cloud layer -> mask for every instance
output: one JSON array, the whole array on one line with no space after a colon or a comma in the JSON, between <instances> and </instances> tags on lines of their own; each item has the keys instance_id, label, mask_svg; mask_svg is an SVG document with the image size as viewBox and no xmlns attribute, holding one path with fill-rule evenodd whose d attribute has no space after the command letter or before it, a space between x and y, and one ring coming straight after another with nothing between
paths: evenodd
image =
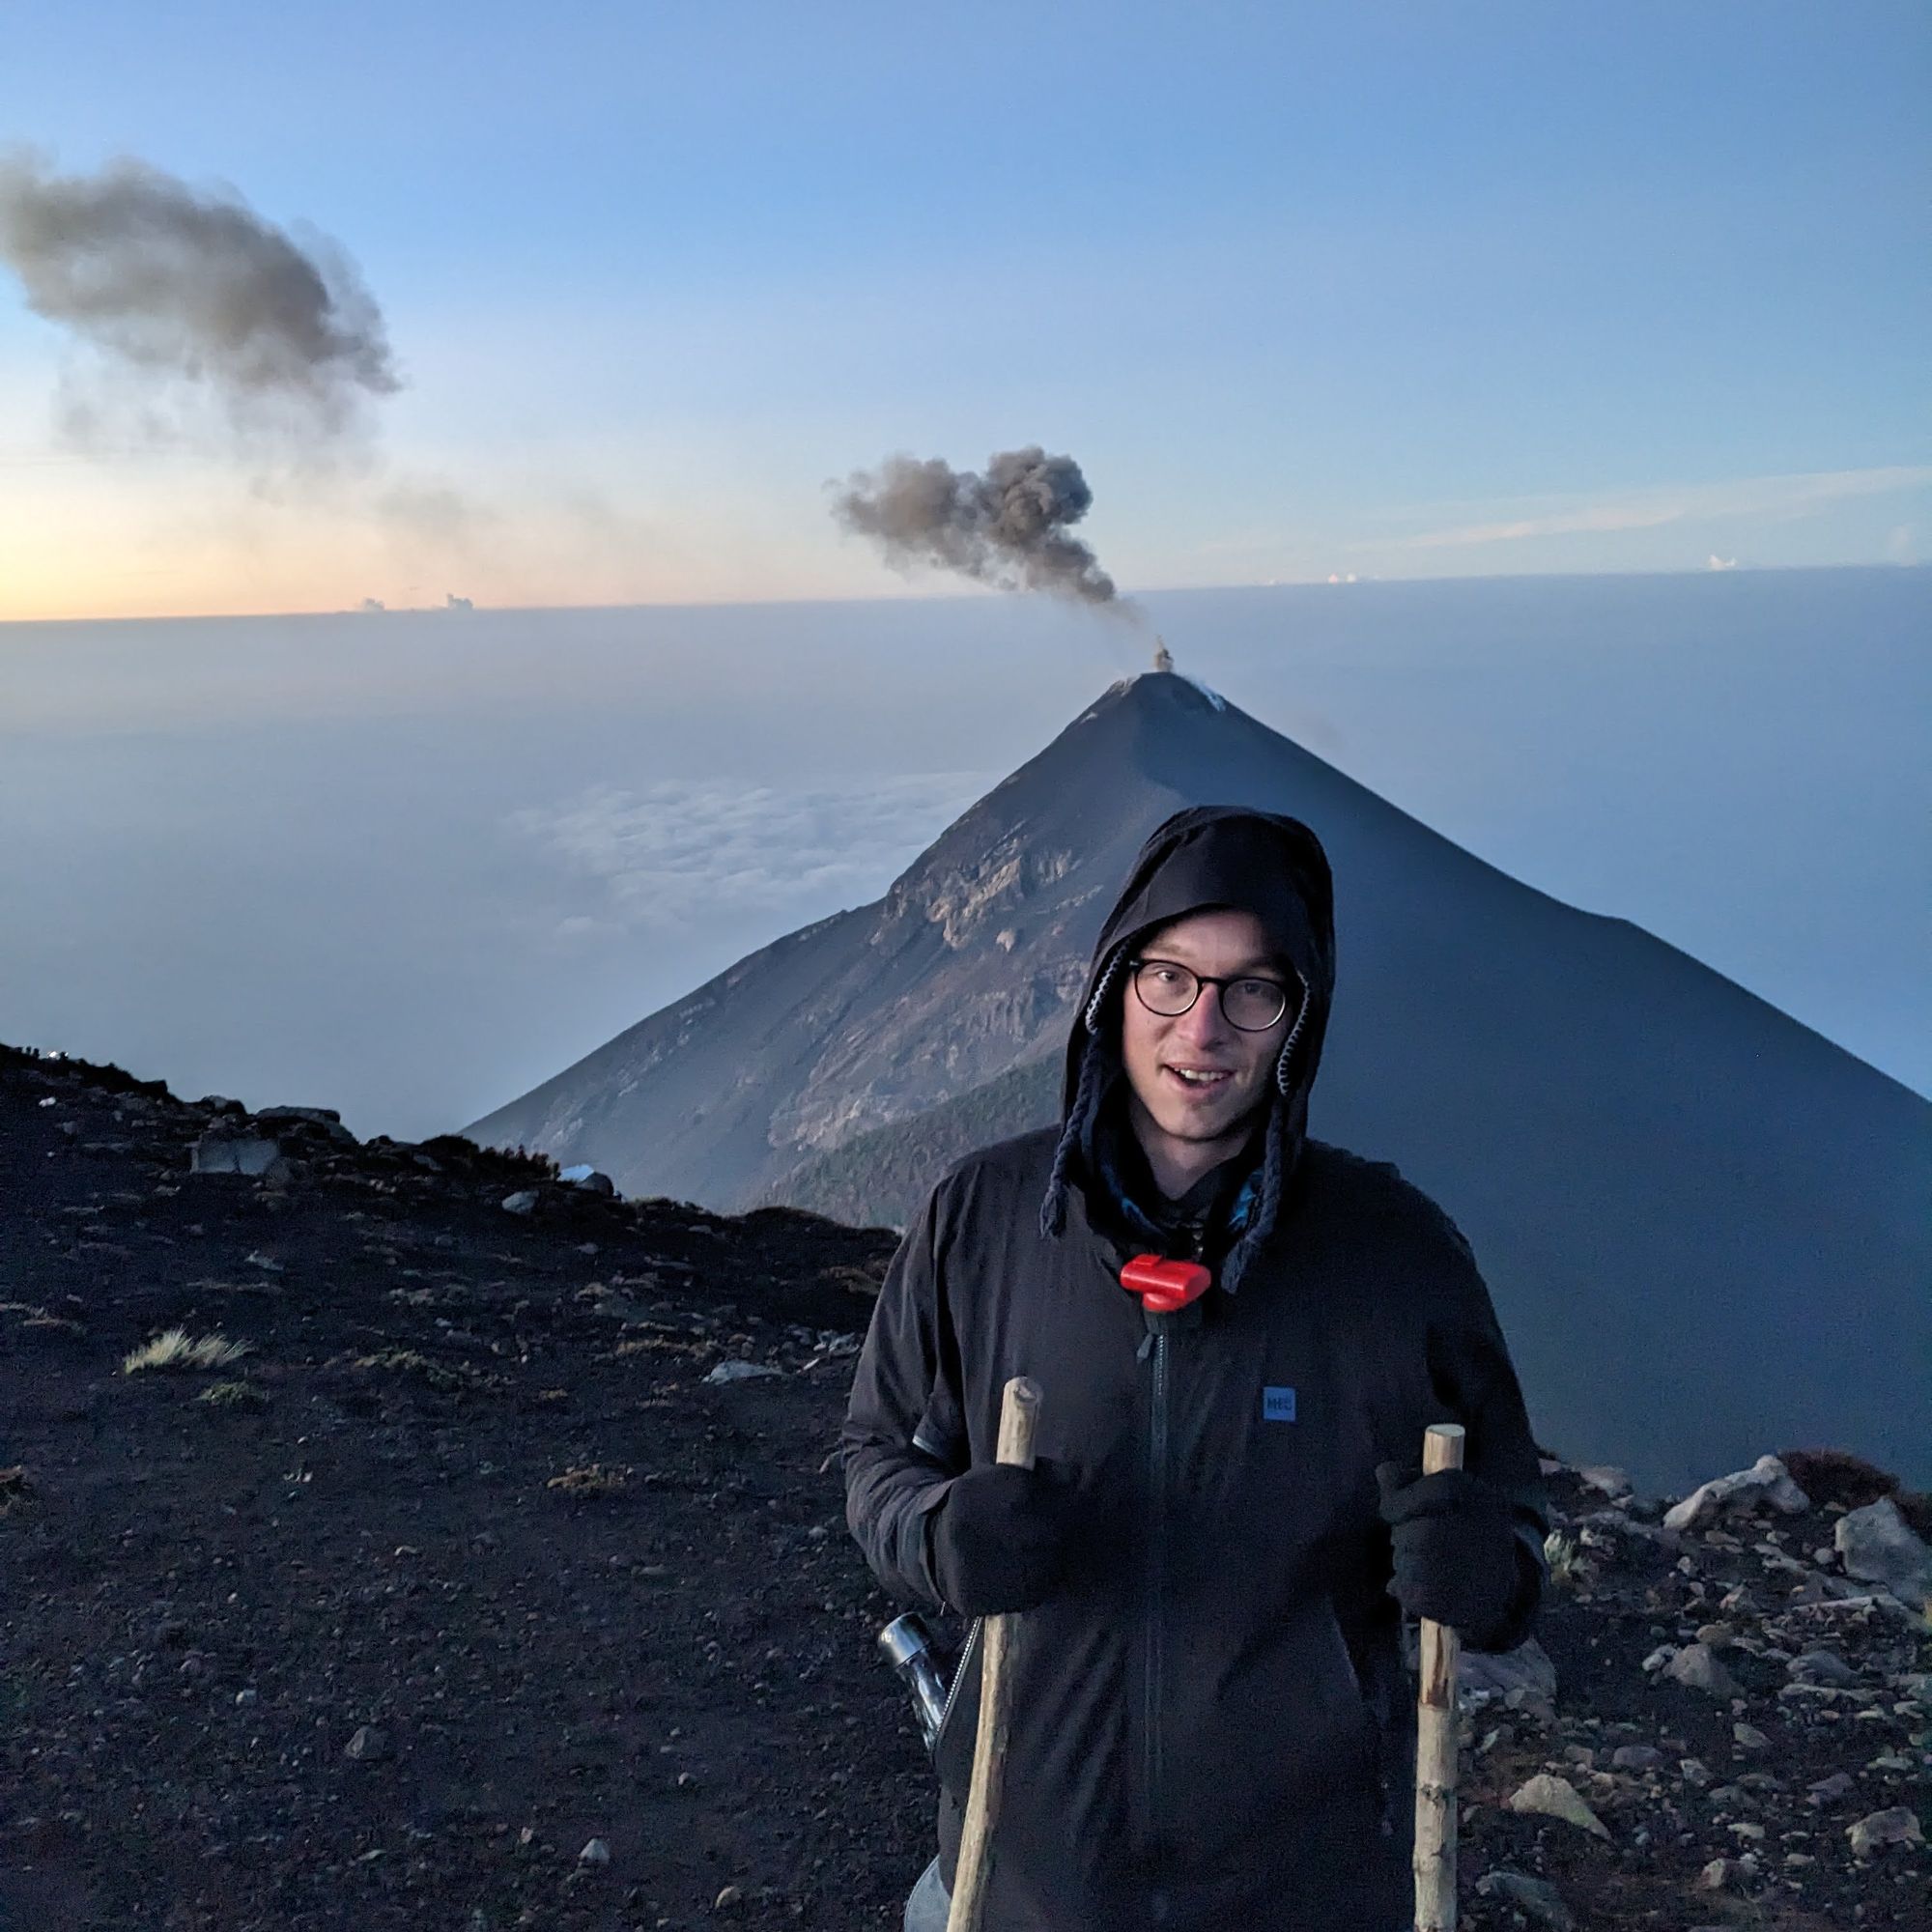
<instances>
[{"instance_id":1,"label":"cloud layer","mask_svg":"<svg viewBox=\"0 0 1932 1932\"><path fill-rule=\"evenodd\" d=\"M878 895L946 826L997 781L998 774L953 772L868 778L795 790L713 780L669 780L637 791L600 785L554 806L519 811L509 825L577 877L600 888L595 913L572 915L564 929L582 932L598 923L638 928L693 929L725 912L753 911L781 917L794 909L862 904Z\"/></svg>"}]
</instances>

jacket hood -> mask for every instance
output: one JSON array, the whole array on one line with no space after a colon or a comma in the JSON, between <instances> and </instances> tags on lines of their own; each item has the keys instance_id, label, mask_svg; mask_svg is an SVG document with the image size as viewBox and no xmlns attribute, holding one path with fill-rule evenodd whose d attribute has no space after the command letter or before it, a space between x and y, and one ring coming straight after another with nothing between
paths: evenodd
<instances>
[{"instance_id":1,"label":"jacket hood","mask_svg":"<svg viewBox=\"0 0 1932 1932\"><path fill-rule=\"evenodd\" d=\"M1271 1232L1283 1186L1295 1171L1305 1134L1308 1097L1319 1065L1334 990L1335 957L1332 877L1324 850L1311 829L1293 817L1240 807L1191 807L1171 816L1145 842L1099 936L1067 1045L1062 1135L1041 1217L1043 1233L1057 1235L1065 1224L1065 1191L1089 1154L1097 1112L1122 1075L1119 1042L1122 967L1151 931L1178 919L1215 908L1251 912L1298 980L1296 1013L1276 1065L1276 1102L1270 1110L1260 1208L1224 1273L1224 1287L1236 1287L1248 1256Z\"/></svg>"}]
</instances>

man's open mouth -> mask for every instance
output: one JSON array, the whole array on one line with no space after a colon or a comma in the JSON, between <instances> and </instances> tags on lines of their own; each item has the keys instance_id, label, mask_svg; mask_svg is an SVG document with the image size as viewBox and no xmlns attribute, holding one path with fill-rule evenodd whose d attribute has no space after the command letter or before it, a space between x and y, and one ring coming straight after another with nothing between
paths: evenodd
<instances>
[{"instance_id":1,"label":"man's open mouth","mask_svg":"<svg viewBox=\"0 0 1932 1932\"><path fill-rule=\"evenodd\" d=\"M1208 1092L1225 1084L1234 1077L1230 1069L1203 1067L1186 1067L1169 1065L1164 1069L1192 1091Z\"/></svg>"}]
</instances>

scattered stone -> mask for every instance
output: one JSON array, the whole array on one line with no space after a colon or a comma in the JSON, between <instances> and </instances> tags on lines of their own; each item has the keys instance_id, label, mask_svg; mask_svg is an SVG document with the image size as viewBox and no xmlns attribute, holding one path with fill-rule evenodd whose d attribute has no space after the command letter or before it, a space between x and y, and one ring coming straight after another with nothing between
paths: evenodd
<instances>
[{"instance_id":1,"label":"scattered stone","mask_svg":"<svg viewBox=\"0 0 1932 1932\"><path fill-rule=\"evenodd\" d=\"M734 1884L727 1884L720 1889L713 1903L713 1912L727 1912L733 1910L742 1903L744 1896L742 1889Z\"/></svg>"},{"instance_id":2,"label":"scattered stone","mask_svg":"<svg viewBox=\"0 0 1932 1932\"><path fill-rule=\"evenodd\" d=\"M357 1762L373 1762L384 1760L392 1755L392 1745L387 1732L379 1725L361 1725L355 1731L345 1747L345 1755Z\"/></svg>"},{"instance_id":3,"label":"scattered stone","mask_svg":"<svg viewBox=\"0 0 1932 1932\"><path fill-rule=\"evenodd\" d=\"M718 1364L702 1379L709 1385L723 1385L753 1378L781 1376L783 1372L773 1365L743 1360L727 1360Z\"/></svg>"},{"instance_id":4,"label":"scattered stone","mask_svg":"<svg viewBox=\"0 0 1932 1932\"><path fill-rule=\"evenodd\" d=\"M1695 1642L1681 1649L1662 1668L1662 1675L1686 1686L1713 1696L1726 1699L1742 1694L1741 1688L1709 1646L1700 1642Z\"/></svg>"},{"instance_id":5,"label":"scattered stone","mask_svg":"<svg viewBox=\"0 0 1932 1932\"><path fill-rule=\"evenodd\" d=\"M1807 1651L1792 1659L1787 1665L1787 1672L1794 1680L1840 1688L1851 1686L1857 1682L1857 1673L1835 1653L1822 1648Z\"/></svg>"},{"instance_id":6,"label":"scattered stone","mask_svg":"<svg viewBox=\"0 0 1932 1932\"><path fill-rule=\"evenodd\" d=\"M1681 1531L1701 1527L1724 1514L1769 1509L1790 1516L1808 1509L1810 1500L1792 1479L1777 1457L1766 1455L1749 1468L1707 1482L1665 1513L1663 1521L1665 1528Z\"/></svg>"},{"instance_id":7,"label":"scattered stone","mask_svg":"<svg viewBox=\"0 0 1932 1932\"><path fill-rule=\"evenodd\" d=\"M611 1859L611 1849L607 1841L600 1837L593 1837L586 1842L578 1855L578 1864L587 1866L599 1866L608 1865Z\"/></svg>"},{"instance_id":8,"label":"scattered stone","mask_svg":"<svg viewBox=\"0 0 1932 1932\"><path fill-rule=\"evenodd\" d=\"M1713 1891L1727 1889L1742 1873L1744 1869L1739 1860L1720 1857L1709 1861L1700 1871L1696 1886L1700 1890Z\"/></svg>"},{"instance_id":9,"label":"scattered stone","mask_svg":"<svg viewBox=\"0 0 1932 1932\"><path fill-rule=\"evenodd\" d=\"M500 1205L503 1211L522 1217L528 1217L534 1213L540 1198L536 1190L526 1189L516 1191L503 1198Z\"/></svg>"},{"instance_id":10,"label":"scattered stone","mask_svg":"<svg viewBox=\"0 0 1932 1932\"><path fill-rule=\"evenodd\" d=\"M1508 1798L1508 1808L1516 1812L1549 1816L1569 1823L1606 1840L1611 1837L1607 1828L1567 1779L1546 1773L1532 1777Z\"/></svg>"},{"instance_id":11,"label":"scattered stone","mask_svg":"<svg viewBox=\"0 0 1932 1932\"><path fill-rule=\"evenodd\" d=\"M1543 1880L1507 1870L1494 1870L1485 1874L1477 1883L1478 1894L1500 1898L1534 1922L1550 1928L1550 1932L1575 1932L1577 1920L1555 1887Z\"/></svg>"},{"instance_id":12,"label":"scattered stone","mask_svg":"<svg viewBox=\"0 0 1932 1932\"><path fill-rule=\"evenodd\" d=\"M1557 1689L1557 1676L1554 1664L1539 1642L1533 1637L1508 1653L1463 1652L1459 1685L1464 1695L1479 1693L1505 1699L1514 1691L1523 1688L1542 1699L1553 1699Z\"/></svg>"},{"instance_id":13,"label":"scattered stone","mask_svg":"<svg viewBox=\"0 0 1932 1932\"><path fill-rule=\"evenodd\" d=\"M1768 1735L1750 1724L1742 1721L1733 1724L1733 1737L1737 1744L1745 1749L1755 1752L1769 1749L1772 1742Z\"/></svg>"},{"instance_id":14,"label":"scattered stone","mask_svg":"<svg viewBox=\"0 0 1932 1932\"><path fill-rule=\"evenodd\" d=\"M1875 1850L1891 1845L1922 1846L1925 1841L1918 1817L1909 1806L1900 1805L1867 1815L1846 1829L1853 1855L1861 1860L1868 1859Z\"/></svg>"},{"instance_id":15,"label":"scattered stone","mask_svg":"<svg viewBox=\"0 0 1932 1932\"><path fill-rule=\"evenodd\" d=\"M1916 1607L1932 1595L1932 1548L1915 1533L1889 1496L1840 1517L1834 1528L1834 1543L1847 1576L1880 1583Z\"/></svg>"},{"instance_id":16,"label":"scattered stone","mask_svg":"<svg viewBox=\"0 0 1932 1932\"><path fill-rule=\"evenodd\" d=\"M1639 1773L1661 1767L1664 1761L1662 1752L1652 1746L1633 1745L1616 1747L1612 1754L1611 1765L1614 1770Z\"/></svg>"},{"instance_id":17,"label":"scattered stone","mask_svg":"<svg viewBox=\"0 0 1932 1932\"><path fill-rule=\"evenodd\" d=\"M588 1164L581 1164L560 1170L559 1179L564 1183L606 1198L615 1198L617 1191L611 1178Z\"/></svg>"},{"instance_id":18,"label":"scattered stone","mask_svg":"<svg viewBox=\"0 0 1932 1932\"><path fill-rule=\"evenodd\" d=\"M1808 1786L1808 1801L1814 1805L1821 1806L1835 1803L1850 1793L1855 1787L1855 1780L1848 1773L1838 1772Z\"/></svg>"}]
</instances>

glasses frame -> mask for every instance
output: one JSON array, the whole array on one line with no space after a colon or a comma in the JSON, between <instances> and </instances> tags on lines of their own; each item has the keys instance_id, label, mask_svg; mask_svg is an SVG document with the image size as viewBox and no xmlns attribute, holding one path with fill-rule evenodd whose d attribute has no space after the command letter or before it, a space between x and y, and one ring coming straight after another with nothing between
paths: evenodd
<instances>
[{"instance_id":1,"label":"glasses frame","mask_svg":"<svg viewBox=\"0 0 1932 1932\"><path fill-rule=\"evenodd\" d=\"M1127 963L1133 992L1146 1010L1161 1018L1180 1018L1195 1008L1205 987L1214 986L1221 1015L1231 1027L1245 1034L1263 1034L1279 1025L1301 989L1298 980L1285 984L1267 974L1246 973L1235 976L1208 976L1176 960L1151 955L1130 959ZM1226 1007L1227 991L1232 984L1257 980L1280 987L1283 1006L1273 1018L1264 1026L1248 1026L1235 1019ZM1174 1012L1164 1012L1152 1006L1141 989L1140 974L1148 965L1159 965L1187 975L1196 981L1194 993L1185 1005Z\"/></svg>"}]
</instances>

